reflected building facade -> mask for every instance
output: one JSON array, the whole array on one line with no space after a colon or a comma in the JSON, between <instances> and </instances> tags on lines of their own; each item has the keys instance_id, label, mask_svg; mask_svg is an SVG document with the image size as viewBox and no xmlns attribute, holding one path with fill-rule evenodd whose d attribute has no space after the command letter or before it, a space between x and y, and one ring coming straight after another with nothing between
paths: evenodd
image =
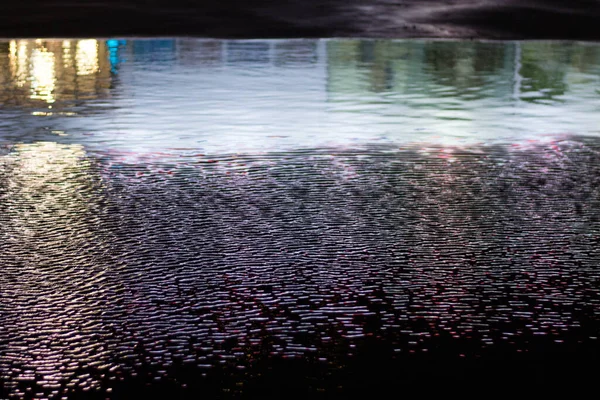
<instances>
[{"instance_id":1,"label":"reflected building facade","mask_svg":"<svg viewBox=\"0 0 600 400\"><path fill-rule=\"evenodd\" d=\"M113 57L112 49L119 49L118 61L111 61L111 64L123 63L124 60L151 68L159 66L178 68L187 67L200 68L200 74L203 67L231 67L240 69L250 66L273 66L281 68L292 67L306 67L320 63L325 64L324 52L319 50L319 40L228 40L178 38L180 39L151 40L119 41L111 40L107 41L111 57Z\"/></svg>"},{"instance_id":2,"label":"reflected building facade","mask_svg":"<svg viewBox=\"0 0 600 400\"><path fill-rule=\"evenodd\" d=\"M6 107L51 108L77 106L83 101L106 97L111 87L111 71L106 42L93 39L83 39L81 40L16 40L0 43L0 103Z\"/></svg>"},{"instance_id":3,"label":"reflected building facade","mask_svg":"<svg viewBox=\"0 0 600 400\"><path fill-rule=\"evenodd\" d=\"M455 143L459 137L474 141L499 137L528 128L533 135L543 132L566 132L577 122L592 131L598 127L592 116L598 109L593 106L598 96L599 48L593 45L546 43L511 43L350 40L212 40L179 38L155 40L12 40L0 44L0 102L3 106L0 128L6 133L18 136L37 129L38 133L48 129L74 134L93 132L119 147L122 141L127 147L144 148L144 144L176 139L183 148L195 148L199 142L222 147L224 135L236 135L235 141L253 142L251 148L263 147L275 137L289 137L276 143L289 142L296 146L311 146L317 137L331 136L320 142L334 143L361 140L428 141L433 134ZM24 113L48 118L29 119L30 124L23 124L11 115ZM551 106L561 102L561 110L558 114ZM509 110L515 118L504 118ZM118 137L111 132L128 133ZM536 121L528 125L522 121Z\"/></svg>"},{"instance_id":4,"label":"reflected building facade","mask_svg":"<svg viewBox=\"0 0 600 400\"><path fill-rule=\"evenodd\" d=\"M540 133L564 132L569 129L570 121L584 122L592 133L599 126L587 117L597 111L598 86L600 51L598 46L573 44L528 42L516 43L409 41L344 40L327 42L328 100L334 109L341 114L340 123L351 121L356 125L368 120L365 130L376 124L379 132L384 125L388 134L395 134L399 127L410 126L419 131L429 132L436 135L477 138L501 137L511 131L518 132L526 129ZM506 118L506 112L511 109L513 118ZM551 106L561 104L559 113ZM412 133L403 129L404 136ZM532 124L523 124L530 119Z\"/></svg>"},{"instance_id":5,"label":"reflected building facade","mask_svg":"<svg viewBox=\"0 0 600 400\"><path fill-rule=\"evenodd\" d=\"M599 74L600 51L597 46L573 44L528 42L516 43L409 41L344 40L327 42L328 66L328 88L333 100L345 94L376 93L392 92L399 95L417 93L435 98L449 96L455 96L470 99L499 97L510 101L515 90L521 94L520 100L533 103L541 99L555 100L569 90L569 84L578 82L577 74ZM529 92L538 93L538 97Z\"/></svg>"}]
</instances>

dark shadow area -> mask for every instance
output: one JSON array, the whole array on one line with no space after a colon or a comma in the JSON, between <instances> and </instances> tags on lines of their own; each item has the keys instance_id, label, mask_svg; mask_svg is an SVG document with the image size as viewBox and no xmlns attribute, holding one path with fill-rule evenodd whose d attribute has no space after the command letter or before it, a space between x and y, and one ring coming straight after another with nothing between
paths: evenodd
<instances>
[{"instance_id":1,"label":"dark shadow area","mask_svg":"<svg viewBox=\"0 0 600 400\"><path fill-rule=\"evenodd\" d=\"M149 35L182 35L228 37L316 37L352 34L353 29L350 17L343 10L349 4L331 0L305 2L290 0L279 2L264 0L248 2L238 0L208 1L165 0L147 1L132 0L124 2L109 0L98 2L87 2L37 1L27 0L22 2L3 5L0 9L0 35L22 37L66 36Z\"/></svg>"},{"instance_id":2,"label":"dark shadow area","mask_svg":"<svg viewBox=\"0 0 600 400\"><path fill-rule=\"evenodd\" d=\"M433 23L448 23L454 26L465 26L475 29L475 37L491 37L511 39L529 38L546 39L589 39L596 40L600 38L600 31L598 27L600 19L600 3L596 1L581 1L569 2L547 1L532 1L528 2L510 2L505 6L490 6L460 10L450 14L442 14L431 19Z\"/></svg>"},{"instance_id":3,"label":"dark shadow area","mask_svg":"<svg viewBox=\"0 0 600 400\"><path fill-rule=\"evenodd\" d=\"M600 38L597 28L600 13L600 3L595 0L581 0L573 2L561 2L554 0L519 2L512 0L496 1L388 0L352 1L332 0L262 0L247 2L239 0L208 1L177 0L173 1L161 0L148 1L132 0L124 2L109 0L94 2L77 2L27 0L5 4L0 7L0 37L50 37L115 36L194 36L232 38L332 37L443 37L595 39Z\"/></svg>"}]
</instances>

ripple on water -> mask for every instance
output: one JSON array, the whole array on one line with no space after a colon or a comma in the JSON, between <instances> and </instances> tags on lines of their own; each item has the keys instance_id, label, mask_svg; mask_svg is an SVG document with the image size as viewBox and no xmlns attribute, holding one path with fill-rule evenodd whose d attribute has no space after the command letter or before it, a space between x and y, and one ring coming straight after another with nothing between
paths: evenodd
<instances>
[{"instance_id":1,"label":"ripple on water","mask_svg":"<svg viewBox=\"0 0 600 400\"><path fill-rule=\"evenodd\" d=\"M357 361L393 363L434 359L516 357L523 353L580 354L597 348L600 308L598 253L598 142L591 138L520 147L503 146L456 149L430 147L425 154L420 149L351 151L320 150L250 156L198 157L178 164L127 163L115 156L85 156L78 147L42 143L19 146L2 159L0 182L1 288L0 373L10 395L96 393L107 396L130 385L183 389L217 387L238 394L267 376L278 377L275 366L302 374L314 390L337 390L336 381L352 386L342 373L357 368Z\"/></svg>"},{"instance_id":2,"label":"ripple on water","mask_svg":"<svg viewBox=\"0 0 600 400\"><path fill-rule=\"evenodd\" d=\"M476 381L488 390L499 382L530 382L543 375L553 381L593 380L586 363L598 358L600 299L598 261L599 224L598 95L600 47L593 43L324 40L221 41L176 38L156 40L0 40L0 378L4 398L133 398L148 396L193 398L272 394L281 398L295 392L355 393L362 388L405 389L418 383L442 387Z\"/></svg>"}]
</instances>

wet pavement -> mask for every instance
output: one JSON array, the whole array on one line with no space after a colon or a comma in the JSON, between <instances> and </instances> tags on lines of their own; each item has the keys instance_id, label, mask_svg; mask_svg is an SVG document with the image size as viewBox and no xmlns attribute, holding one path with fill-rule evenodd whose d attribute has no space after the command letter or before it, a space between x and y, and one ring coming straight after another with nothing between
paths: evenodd
<instances>
[{"instance_id":1,"label":"wet pavement","mask_svg":"<svg viewBox=\"0 0 600 400\"><path fill-rule=\"evenodd\" d=\"M175 398L309 395L314 397L404 390L435 381L439 390L560 382L578 386L593 384L600 332L600 225L599 46L545 42L487 43L334 40L270 41L206 41L189 39L138 41L11 41L0 44L0 116L0 381L5 398L124 398L152 394Z\"/></svg>"}]
</instances>

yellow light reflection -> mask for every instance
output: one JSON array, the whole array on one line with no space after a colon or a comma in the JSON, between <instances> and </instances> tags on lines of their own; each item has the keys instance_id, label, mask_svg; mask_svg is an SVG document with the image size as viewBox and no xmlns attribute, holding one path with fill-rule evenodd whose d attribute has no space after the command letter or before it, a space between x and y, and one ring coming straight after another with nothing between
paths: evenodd
<instances>
[{"instance_id":1,"label":"yellow light reflection","mask_svg":"<svg viewBox=\"0 0 600 400\"><path fill-rule=\"evenodd\" d=\"M11 153L0 160L0 165L5 165L10 168L13 178L8 183L7 189L12 195L17 204L28 204L32 206L29 213L23 218L14 219L23 223L14 226L15 230L26 231L33 231L40 221L51 220L66 212L75 214L84 211L87 207L86 202L80 196L80 190L76 187L81 183L75 178L82 171L88 170L89 165L83 145L77 144L61 144L53 142L16 143ZM56 220L54 226L61 221ZM33 219L38 222L32 223Z\"/></svg>"},{"instance_id":2,"label":"yellow light reflection","mask_svg":"<svg viewBox=\"0 0 600 400\"><path fill-rule=\"evenodd\" d=\"M19 144L15 145L16 157L18 158L19 172L31 178L39 177L46 181L53 177L62 178L65 171L80 166L82 160L85 156L85 151L83 146L79 144L60 144L53 142L39 142L31 144Z\"/></svg>"},{"instance_id":3,"label":"yellow light reflection","mask_svg":"<svg viewBox=\"0 0 600 400\"><path fill-rule=\"evenodd\" d=\"M49 52L44 48L33 50L31 56L31 75L32 79L31 84L31 98L45 101L52 104L55 100L53 95L53 91L55 86L55 55L51 52Z\"/></svg>"},{"instance_id":4,"label":"yellow light reflection","mask_svg":"<svg viewBox=\"0 0 600 400\"><path fill-rule=\"evenodd\" d=\"M4 229L12 246L6 246L7 258L15 262L3 267L3 274L22 278L13 285L3 287L3 292L13 300L10 317L13 322L5 327L9 336L16 339L5 346L9 354L16 354L19 362L10 367L10 373L26 377L33 376L43 390L53 390L68 381L77 382L76 369L64 367L82 365L84 370L93 365L107 365L108 359L101 340L94 336L103 329L103 321L97 317L101 311L96 292L81 288L96 285L101 293L106 265L97 261L105 248L93 222L94 187L96 180L83 146L76 144L62 144L53 142L17 143L8 155L0 157L0 167L10 170L10 177L3 188L3 203L7 205ZM96 379L88 379L89 388L100 385ZM29 337L41 337L45 340L23 340ZM73 343L84 345L85 349L75 348ZM90 243L95 243L98 250L88 248ZM28 330L35 330L34 336Z\"/></svg>"},{"instance_id":5,"label":"yellow light reflection","mask_svg":"<svg viewBox=\"0 0 600 400\"><path fill-rule=\"evenodd\" d=\"M73 58L71 52L71 43L69 40L65 40L62 44L63 52L63 60L64 68L71 68L73 65Z\"/></svg>"},{"instance_id":6,"label":"yellow light reflection","mask_svg":"<svg viewBox=\"0 0 600 400\"><path fill-rule=\"evenodd\" d=\"M9 46L9 55L10 71L13 81L17 81L16 77L18 66L17 47L16 40L11 40Z\"/></svg>"},{"instance_id":7,"label":"yellow light reflection","mask_svg":"<svg viewBox=\"0 0 600 400\"><path fill-rule=\"evenodd\" d=\"M48 109L54 109L56 105L76 98L83 99L90 99L95 98L108 89L110 76L110 69L103 66L109 61L106 42L93 39L75 40L70 39L60 40L38 40L12 40L7 43L8 50L5 54L8 62L6 66L8 78L11 84L4 96L10 102L37 107L43 102ZM0 74L2 69L0 65Z\"/></svg>"},{"instance_id":8,"label":"yellow light reflection","mask_svg":"<svg viewBox=\"0 0 600 400\"><path fill-rule=\"evenodd\" d=\"M15 40L11 40L9 44L9 56L11 59L12 60L13 58L16 59L17 51L17 45Z\"/></svg>"},{"instance_id":9,"label":"yellow light reflection","mask_svg":"<svg viewBox=\"0 0 600 400\"><path fill-rule=\"evenodd\" d=\"M12 39L9 46L9 57L11 76L17 87L23 87L27 83L28 67L27 49L28 45L27 41L22 40L18 42Z\"/></svg>"},{"instance_id":10,"label":"yellow light reflection","mask_svg":"<svg viewBox=\"0 0 600 400\"><path fill-rule=\"evenodd\" d=\"M98 45L97 40L93 39L88 39L86 40L81 40L77 43L76 58L77 71L77 75L88 75L97 72L99 68L98 63Z\"/></svg>"}]
</instances>

